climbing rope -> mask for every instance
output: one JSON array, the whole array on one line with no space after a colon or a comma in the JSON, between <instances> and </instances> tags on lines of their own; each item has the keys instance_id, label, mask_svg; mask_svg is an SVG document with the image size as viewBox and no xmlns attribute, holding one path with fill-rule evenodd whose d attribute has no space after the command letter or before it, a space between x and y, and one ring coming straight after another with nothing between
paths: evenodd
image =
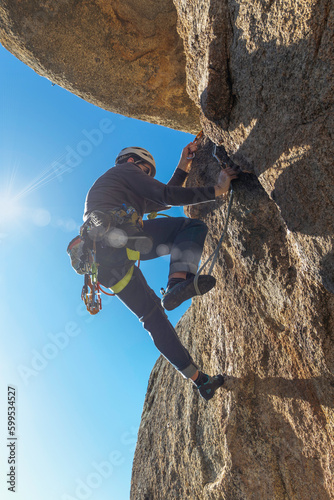
<instances>
[{"instance_id":1,"label":"climbing rope","mask_svg":"<svg viewBox=\"0 0 334 500\"><path fill-rule=\"evenodd\" d=\"M200 268L197 272L194 279L194 287L197 295L201 295L198 285L198 280L201 273L208 263L212 260L209 270L210 275L218 258L220 249L224 238L227 231L228 224L231 211L233 199L233 188L231 183L229 200L226 217L225 223L222 234L218 242L216 249L212 252L208 258ZM218 162L222 168L226 168L226 164L216 155L216 151L217 147L215 143L212 155ZM222 165L225 164L225 166Z\"/></svg>"},{"instance_id":2,"label":"climbing rope","mask_svg":"<svg viewBox=\"0 0 334 500\"><path fill-rule=\"evenodd\" d=\"M97 285L97 290L108 296L114 296L117 294L113 293L110 293L103 289L103 288L100 282L98 282Z\"/></svg>"}]
</instances>

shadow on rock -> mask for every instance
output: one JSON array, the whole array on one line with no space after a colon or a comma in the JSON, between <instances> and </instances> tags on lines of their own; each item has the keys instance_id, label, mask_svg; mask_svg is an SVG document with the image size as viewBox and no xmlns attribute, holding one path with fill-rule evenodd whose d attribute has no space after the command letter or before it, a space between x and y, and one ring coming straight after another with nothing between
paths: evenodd
<instances>
[{"instance_id":1,"label":"shadow on rock","mask_svg":"<svg viewBox=\"0 0 334 500\"><path fill-rule=\"evenodd\" d=\"M224 386L227 391L242 391L250 394L250 398L256 395L264 394L278 397L281 399L289 399L297 401L305 401L309 403L313 409L318 409L322 412L320 407L324 406L328 408L334 408L334 376L330 377L321 376L312 378L299 378L287 379L283 377L267 377L261 378L257 375L251 375L247 377L241 377L227 376Z\"/></svg>"},{"instance_id":2,"label":"shadow on rock","mask_svg":"<svg viewBox=\"0 0 334 500\"><path fill-rule=\"evenodd\" d=\"M229 67L233 107L226 127L226 120L212 119L212 112L208 113L207 106L202 106L203 113L208 122L204 124L211 130L210 137L218 143L223 142L227 150L235 152L233 158L243 169L252 170L258 177L270 170L270 174L265 177L266 189L276 202L289 229L313 236L332 236L334 224L334 209L333 140L333 60L332 45L329 40L332 18L329 14L329 4L327 0L321 0L314 5L312 15L306 20L309 29L305 34L301 31L299 36L287 36L286 43L278 43L276 38L268 42L266 37L261 35L257 22L240 28L241 5L233 10L233 38L229 38L230 48ZM203 93L202 102L206 102L209 94L212 102L219 99L219 87L217 83L210 85L210 80L208 86ZM269 19L271 5L267 9L263 7L263 19ZM252 42L256 49L250 50L248 42Z\"/></svg>"},{"instance_id":3,"label":"shadow on rock","mask_svg":"<svg viewBox=\"0 0 334 500\"><path fill-rule=\"evenodd\" d=\"M326 288L326 290L334 294L334 252L331 252L324 256L324 257L321 262L320 273L324 287Z\"/></svg>"}]
</instances>

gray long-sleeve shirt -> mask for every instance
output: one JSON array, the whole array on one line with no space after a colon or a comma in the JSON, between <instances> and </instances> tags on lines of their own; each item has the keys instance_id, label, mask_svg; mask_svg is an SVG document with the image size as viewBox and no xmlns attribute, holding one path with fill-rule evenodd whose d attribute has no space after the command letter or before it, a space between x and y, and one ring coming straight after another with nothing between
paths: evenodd
<instances>
[{"instance_id":1,"label":"gray long-sleeve shirt","mask_svg":"<svg viewBox=\"0 0 334 500\"><path fill-rule=\"evenodd\" d=\"M146 213L165 209L171 206L182 206L196 204L216 199L214 186L187 188L181 187L188 174L182 170L177 168L169 182L165 185L143 172L138 166L130 162L121 164L118 164L110 169L97 179L87 194L85 205L84 220L86 220L90 212L94 210L106 211L122 206L122 204L133 207L142 216Z\"/></svg>"}]
</instances>

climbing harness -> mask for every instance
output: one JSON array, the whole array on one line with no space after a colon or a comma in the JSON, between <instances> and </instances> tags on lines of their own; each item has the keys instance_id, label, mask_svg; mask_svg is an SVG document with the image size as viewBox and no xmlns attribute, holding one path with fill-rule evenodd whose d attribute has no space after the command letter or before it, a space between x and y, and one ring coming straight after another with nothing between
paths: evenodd
<instances>
[{"instance_id":1,"label":"climbing harness","mask_svg":"<svg viewBox=\"0 0 334 500\"><path fill-rule=\"evenodd\" d=\"M121 208L112 210L108 212L94 211L80 228L80 234L73 239L69 244L67 248L67 252L71 260L71 264L74 270L79 274L84 275L84 284L82 290L81 297L84 302L89 313L93 315L97 314L102 308L101 293L112 296L122 291L128 284L132 276L135 263L138 260L138 268L140 261L140 251L126 247L126 252L125 261L134 261L121 280L109 288L114 293L109 293L103 289L101 284L98 280L98 268L99 264L96 259L96 241L102 241L109 231L122 226L132 235L130 237L135 238L134 234L142 229L142 219L138 214L133 207L127 207L124 203Z\"/></svg>"},{"instance_id":2,"label":"climbing harness","mask_svg":"<svg viewBox=\"0 0 334 500\"><path fill-rule=\"evenodd\" d=\"M208 258L196 273L193 284L197 295L201 295L198 285L198 280L201 273L208 263L212 260L209 270L209 275L210 275L218 258L220 249L227 230L233 199L233 187L231 182L230 189L230 195L229 200L225 222L222 234L218 242L216 249L212 252ZM226 163L217 156L216 152L217 148L216 143L214 145L212 156L217 160L221 168L226 168Z\"/></svg>"}]
</instances>

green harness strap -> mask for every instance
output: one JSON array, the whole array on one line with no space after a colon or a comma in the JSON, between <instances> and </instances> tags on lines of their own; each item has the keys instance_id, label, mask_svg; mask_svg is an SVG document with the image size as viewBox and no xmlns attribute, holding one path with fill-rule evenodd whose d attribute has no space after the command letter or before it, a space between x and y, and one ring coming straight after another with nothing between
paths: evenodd
<instances>
[{"instance_id":1,"label":"green harness strap","mask_svg":"<svg viewBox=\"0 0 334 500\"><path fill-rule=\"evenodd\" d=\"M152 211L154 212L150 212L147 216L148 219L150 220L154 219L159 215L170 218L172 217L170 216L169 215L158 212Z\"/></svg>"}]
</instances>

